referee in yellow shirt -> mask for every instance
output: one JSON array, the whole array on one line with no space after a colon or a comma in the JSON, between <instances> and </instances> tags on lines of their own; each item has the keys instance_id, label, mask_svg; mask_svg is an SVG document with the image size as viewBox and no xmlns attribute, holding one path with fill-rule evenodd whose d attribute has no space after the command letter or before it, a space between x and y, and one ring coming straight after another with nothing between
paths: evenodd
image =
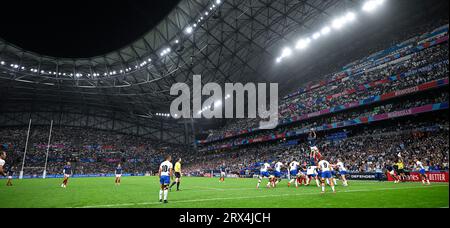
<instances>
[{"instance_id":1,"label":"referee in yellow shirt","mask_svg":"<svg viewBox=\"0 0 450 228\"><path fill-rule=\"evenodd\" d=\"M400 180L403 182L404 182L408 179L407 178L405 171L405 166L403 161L400 157L396 165L398 166L398 175L400 176Z\"/></svg>"},{"instance_id":2,"label":"referee in yellow shirt","mask_svg":"<svg viewBox=\"0 0 450 228\"><path fill-rule=\"evenodd\" d=\"M170 189L171 192L173 186L176 184L177 184L177 191L180 191L179 186L180 186L181 178L181 157L176 163L174 167L175 174L176 180L175 178L175 182L172 183L169 189Z\"/></svg>"}]
</instances>

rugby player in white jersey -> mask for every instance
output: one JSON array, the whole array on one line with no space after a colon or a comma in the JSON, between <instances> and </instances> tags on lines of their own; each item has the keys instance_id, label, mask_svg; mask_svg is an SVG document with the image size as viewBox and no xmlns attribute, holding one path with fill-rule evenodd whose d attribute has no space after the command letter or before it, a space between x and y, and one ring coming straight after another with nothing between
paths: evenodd
<instances>
[{"instance_id":1,"label":"rugby player in white jersey","mask_svg":"<svg viewBox=\"0 0 450 228\"><path fill-rule=\"evenodd\" d=\"M333 182L335 187L336 186L337 186L336 174L337 174L335 170L335 165L331 164L330 165L331 179ZM330 183L327 179L327 184L330 185Z\"/></svg>"},{"instance_id":2,"label":"rugby player in white jersey","mask_svg":"<svg viewBox=\"0 0 450 228\"><path fill-rule=\"evenodd\" d=\"M297 189L298 187L298 183L299 165L301 164L296 161L292 161L289 165L288 170L290 178L288 185L289 188L294 181L295 181L295 185Z\"/></svg>"},{"instance_id":3,"label":"rugby player in white jersey","mask_svg":"<svg viewBox=\"0 0 450 228\"><path fill-rule=\"evenodd\" d=\"M329 162L325 160L321 160L319 163L319 168L321 171L322 190L322 194L324 194L325 193L326 181L328 181L333 191L333 193L336 193L334 184L332 178L331 170L331 166Z\"/></svg>"},{"instance_id":4,"label":"rugby player in white jersey","mask_svg":"<svg viewBox=\"0 0 450 228\"><path fill-rule=\"evenodd\" d=\"M428 177L426 176L426 172L425 167L424 167L422 162L418 159L416 158L415 160L416 170L417 168L420 174L420 177L423 184L424 186L426 182L427 185L430 185L430 181Z\"/></svg>"},{"instance_id":5,"label":"rugby player in white jersey","mask_svg":"<svg viewBox=\"0 0 450 228\"><path fill-rule=\"evenodd\" d=\"M348 185L347 178L346 180L347 170L343 162L339 159L336 161L338 161L336 165L338 169L340 177L343 183L343 186L347 187Z\"/></svg>"},{"instance_id":6,"label":"rugby player in white jersey","mask_svg":"<svg viewBox=\"0 0 450 228\"><path fill-rule=\"evenodd\" d=\"M159 195L159 201L162 202L164 197L164 203L168 203L167 199L168 197L169 187L172 175L172 172L173 166L171 162L171 156L167 156L166 160L162 163L161 164L159 170L160 183L161 187Z\"/></svg>"},{"instance_id":7,"label":"rugby player in white jersey","mask_svg":"<svg viewBox=\"0 0 450 228\"><path fill-rule=\"evenodd\" d=\"M270 164L265 161L264 164L261 165L260 170L259 181L258 179L257 189L259 189L261 183L264 177L265 178L269 178L270 174L269 176L269 169L271 168ZM270 179L269 182L267 185L267 187L270 187Z\"/></svg>"},{"instance_id":8,"label":"rugby player in white jersey","mask_svg":"<svg viewBox=\"0 0 450 228\"><path fill-rule=\"evenodd\" d=\"M307 168L307 176L308 178L306 186L309 186L311 181L312 180L314 179L316 183L317 187L321 188L320 187L319 178L316 170L317 168L317 166L310 166L308 167Z\"/></svg>"},{"instance_id":9,"label":"rugby player in white jersey","mask_svg":"<svg viewBox=\"0 0 450 228\"><path fill-rule=\"evenodd\" d=\"M277 162L274 166L274 171L275 169L274 173L275 179L276 177L275 187L280 183L282 179L281 180L282 176L282 171L281 173L282 167L285 165L281 162Z\"/></svg>"},{"instance_id":10,"label":"rugby player in white jersey","mask_svg":"<svg viewBox=\"0 0 450 228\"><path fill-rule=\"evenodd\" d=\"M0 175L5 176L6 178L7 173L6 175L6 170L4 169L5 165L6 161L5 163L6 157L6 152L2 151L0 151Z\"/></svg>"}]
</instances>

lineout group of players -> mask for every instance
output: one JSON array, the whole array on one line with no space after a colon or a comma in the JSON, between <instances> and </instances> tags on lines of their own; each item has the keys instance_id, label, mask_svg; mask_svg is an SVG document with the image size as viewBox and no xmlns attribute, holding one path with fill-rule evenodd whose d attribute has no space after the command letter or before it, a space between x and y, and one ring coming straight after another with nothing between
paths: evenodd
<instances>
[{"instance_id":1,"label":"lineout group of players","mask_svg":"<svg viewBox=\"0 0 450 228\"><path fill-rule=\"evenodd\" d=\"M302 167L299 162L293 161L288 165L281 162L275 163L273 167L267 162L261 165L259 178L257 188L259 189L264 178L268 178L267 188L274 188L282 181L282 171L285 166L287 166L288 176L288 188L294 183L296 188L303 184L308 187L313 180L317 186L322 188L322 193L325 193L325 188L327 183L335 194L335 187L337 184L336 174L339 174L340 179L342 180L343 186L348 186L348 182L346 178L347 171L343 163L339 161L335 164L331 164L318 154L317 154L316 158L321 158L319 162L316 160L311 161L309 166L303 165ZM334 172L337 168L338 172ZM272 169L272 174L269 173Z\"/></svg>"},{"instance_id":2,"label":"lineout group of players","mask_svg":"<svg viewBox=\"0 0 450 228\"><path fill-rule=\"evenodd\" d=\"M310 156L309 166L305 164L301 166L299 162L293 161L288 165L281 162L275 163L273 169L270 164L266 161L261 165L259 178L257 188L260 188L261 183L264 178L268 178L267 188L274 188L282 181L282 171L283 167L287 166L288 176L289 181L288 186L290 187L294 181L295 185L298 189L298 185L303 183L307 186L309 186L312 180L315 180L317 187L322 188L322 193L325 193L326 183L330 186L334 194L337 183L336 174L339 174L344 186L349 186L346 178L347 170L342 161L338 160L336 164L330 164L321 154L316 144L316 140L317 136L315 131L312 128L308 137L308 143L310 147ZM272 175L268 174L272 168ZM335 172L336 168L339 172Z\"/></svg>"},{"instance_id":3,"label":"lineout group of players","mask_svg":"<svg viewBox=\"0 0 450 228\"><path fill-rule=\"evenodd\" d=\"M308 166L305 162L301 167L299 162L293 160L291 163L287 164L280 162L275 163L273 167L266 161L261 165L259 178L257 186L258 190L264 177L268 179L267 188L274 188L282 181L282 169L286 166L288 173L288 186L289 188L294 181L296 188L300 184L304 183L305 186L309 186L312 180L315 180L317 187L322 188L322 193L325 193L325 188L328 183L334 194L337 183L337 176L341 179L344 187L348 187L347 174L347 170L343 162L339 158L336 162L336 164L332 164L322 156L316 144L317 136L313 128L311 130L308 137L308 143L310 147L309 164ZM394 179L394 183L400 183L408 180L404 169L405 167L401 153L399 153L397 163L387 167L389 173ZM430 181L426 174L426 170L422 163L419 159L415 158L415 165L419 172L422 183L424 184L430 185ZM268 173L272 170L272 174Z\"/></svg>"}]
</instances>

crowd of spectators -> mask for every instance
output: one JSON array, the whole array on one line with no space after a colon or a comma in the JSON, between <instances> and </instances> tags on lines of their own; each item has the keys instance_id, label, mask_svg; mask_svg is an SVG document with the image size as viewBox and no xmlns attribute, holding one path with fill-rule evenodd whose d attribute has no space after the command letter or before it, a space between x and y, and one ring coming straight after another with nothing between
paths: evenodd
<instances>
[{"instance_id":1,"label":"crowd of spectators","mask_svg":"<svg viewBox=\"0 0 450 228\"><path fill-rule=\"evenodd\" d=\"M291 97L281 101L279 108L279 112L280 120L288 119L293 117L316 112L357 101L419 85L439 79L448 78L448 41L439 45L426 48L417 52L413 52L410 50L416 46L412 44L408 49L404 50L400 53L390 53L390 57L398 54L403 57L393 59L389 62L381 62L370 67L363 65L357 65L351 70L358 73L344 77L339 80L334 80L328 79L330 83ZM243 130L258 128L260 119L239 119L229 121L224 127L209 132L208 140L213 141L218 139L222 139L225 134L230 133L237 133ZM414 39L414 44L420 43L420 35ZM341 72L328 76L331 78L343 73ZM399 76L394 80L390 79L393 76ZM435 39L442 38L442 35L435 37ZM448 32L444 35L448 36ZM370 85L367 89L366 85Z\"/></svg>"},{"instance_id":2,"label":"crowd of spectators","mask_svg":"<svg viewBox=\"0 0 450 228\"><path fill-rule=\"evenodd\" d=\"M449 98L448 91L441 89L442 90L430 91L420 94L420 96L412 96L398 100L392 100L379 105L374 105L352 110L352 111L341 112L331 115L325 115L309 121L301 121L294 124L286 125L281 126L273 130L259 131L251 134L243 135L233 138L231 138L203 145L202 150L208 150L211 148L217 148L223 145L238 145L245 140L250 140L275 135L307 129L308 130L312 128L316 129L321 126L328 124L333 124L356 119L356 118L369 117L382 114L395 112L437 103L448 102Z\"/></svg>"},{"instance_id":3,"label":"crowd of spectators","mask_svg":"<svg viewBox=\"0 0 450 228\"><path fill-rule=\"evenodd\" d=\"M57 127L52 129L52 135L49 152L47 171L48 175L55 174L60 174L66 162L73 162L74 170L77 174L107 174L114 173L114 169L120 162L126 171L132 173L140 173L155 172L160 163L168 153L178 156L187 149L183 146L169 145L136 136L119 134L112 132L92 129L69 127ZM32 126L30 133L27 153L25 159L25 166L24 173L32 175L41 175L44 169L49 134L50 130L50 126ZM4 128L0 130L0 145L8 154L8 163L15 167L16 174L20 170L24 153L27 135L27 128Z\"/></svg>"},{"instance_id":4,"label":"crowd of spectators","mask_svg":"<svg viewBox=\"0 0 450 228\"><path fill-rule=\"evenodd\" d=\"M358 133L346 132L347 137L336 140L331 140L325 137L319 139L318 146L322 154L328 161L337 163L337 159L343 161L349 171L359 173L374 172L378 169L385 170L386 165L391 165L397 161L400 153L406 165L406 170L415 170L414 157L422 160L429 171L439 171L448 170L449 152L449 126L447 120L418 123L412 120L407 123L393 124L389 127L385 126L370 128ZM306 141L299 140L297 145L291 145L279 142L260 144L228 151L204 152L198 156L192 163L186 165L185 172L194 175L201 175L213 172L225 167L229 173L245 176L254 174L258 174L260 166L264 161L272 163L280 161L286 165L295 160L305 166L310 164L309 149Z\"/></svg>"}]
</instances>

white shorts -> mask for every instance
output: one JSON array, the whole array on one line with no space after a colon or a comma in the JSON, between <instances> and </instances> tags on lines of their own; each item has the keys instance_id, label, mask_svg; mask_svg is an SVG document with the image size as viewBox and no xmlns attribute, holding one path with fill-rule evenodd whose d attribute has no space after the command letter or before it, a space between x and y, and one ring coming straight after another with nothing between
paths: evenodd
<instances>
[{"instance_id":1,"label":"white shorts","mask_svg":"<svg viewBox=\"0 0 450 228\"><path fill-rule=\"evenodd\" d=\"M394 171L390 171L390 175L395 175L395 171L393 170Z\"/></svg>"},{"instance_id":2,"label":"white shorts","mask_svg":"<svg viewBox=\"0 0 450 228\"><path fill-rule=\"evenodd\" d=\"M220 176L221 174L221 177L225 177L226 175L226 173L225 172L221 172Z\"/></svg>"},{"instance_id":3,"label":"white shorts","mask_svg":"<svg viewBox=\"0 0 450 228\"><path fill-rule=\"evenodd\" d=\"M310 147L310 149L312 152L316 152L319 151L318 147L316 146L312 147Z\"/></svg>"},{"instance_id":4,"label":"white shorts","mask_svg":"<svg viewBox=\"0 0 450 228\"><path fill-rule=\"evenodd\" d=\"M8 179L13 179L13 177L12 176L8 176Z\"/></svg>"},{"instance_id":5,"label":"white shorts","mask_svg":"<svg viewBox=\"0 0 450 228\"><path fill-rule=\"evenodd\" d=\"M64 174L64 178L70 178L72 176L69 174Z\"/></svg>"},{"instance_id":6,"label":"white shorts","mask_svg":"<svg viewBox=\"0 0 450 228\"><path fill-rule=\"evenodd\" d=\"M122 174L116 174L116 176L115 174L116 178L121 178Z\"/></svg>"}]
</instances>

